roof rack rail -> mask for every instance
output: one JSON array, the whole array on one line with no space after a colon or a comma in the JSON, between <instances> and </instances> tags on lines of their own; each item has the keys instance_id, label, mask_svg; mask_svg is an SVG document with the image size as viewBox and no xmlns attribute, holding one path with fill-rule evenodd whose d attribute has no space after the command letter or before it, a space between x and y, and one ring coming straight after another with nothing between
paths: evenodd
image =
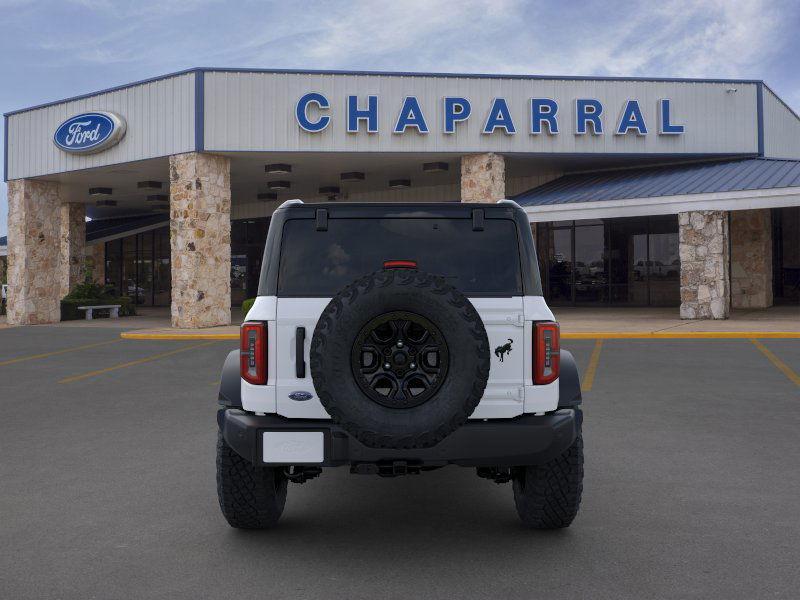
<instances>
[{"instance_id":1,"label":"roof rack rail","mask_svg":"<svg viewBox=\"0 0 800 600\"><path fill-rule=\"evenodd\" d=\"M518 203L513 200L504 198L497 201L497 204L505 204L513 206L517 208L521 208L521 207Z\"/></svg>"},{"instance_id":2,"label":"roof rack rail","mask_svg":"<svg viewBox=\"0 0 800 600\"><path fill-rule=\"evenodd\" d=\"M300 199L290 199L285 201L278 206L278 209L282 209L282 208L296 205L300 205L304 204L302 200Z\"/></svg>"}]
</instances>

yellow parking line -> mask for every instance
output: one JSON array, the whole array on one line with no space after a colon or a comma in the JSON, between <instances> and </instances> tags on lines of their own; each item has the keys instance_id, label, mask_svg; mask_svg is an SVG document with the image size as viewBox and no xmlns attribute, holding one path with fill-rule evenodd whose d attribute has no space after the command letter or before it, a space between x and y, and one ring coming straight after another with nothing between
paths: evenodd
<instances>
[{"instance_id":1,"label":"yellow parking line","mask_svg":"<svg viewBox=\"0 0 800 600\"><path fill-rule=\"evenodd\" d=\"M241 334L237 333L200 333L196 334L192 333L146 333L124 332L119 335L124 339L149 340L239 340Z\"/></svg>"},{"instance_id":2,"label":"yellow parking line","mask_svg":"<svg viewBox=\"0 0 800 600\"><path fill-rule=\"evenodd\" d=\"M750 332L649 332L561 332L561 339L755 339L800 339L800 332Z\"/></svg>"},{"instance_id":3,"label":"yellow parking line","mask_svg":"<svg viewBox=\"0 0 800 600\"><path fill-rule=\"evenodd\" d=\"M189 346L136 360L89 372L65 378L59 381L59 383L70 383L91 377L107 373L116 370L129 367L134 366L153 361L180 353L210 345L214 343L213 341L203 343Z\"/></svg>"},{"instance_id":4,"label":"yellow parking line","mask_svg":"<svg viewBox=\"0 0 800 600\"><path fill-rule=\"evenodd\" d=\"M83 345L64 349L50 352L43 353L11 359L0 362L0 366L4 366L20 362L44 358L72 352L106 345L120 341L118 338L113 340L107 341Z\"/></svg>"},{"instance_id":5,"label":"yellow parking line","mask_svg":"<svg viewBox=\"0 0 800 600\"><path fill-rule=\"evenodd\" d=\"M561 338L574 340L597 339L750 339L754 338L763 339L800 339L800 332L685 332L681 333L675 332L561 332ZM124 339L147 340L180 340L184 341L201 340L239 340L239 333L149 333L123 332L119 336Z\"/></svg>"},{"instance_id":6,"label":"yellow parking line","mask_svg":"<svg viewBox=\"0 0 800 600\"><path fill-rule=\"evenodd\" d=\"M751 339L750 341L765 355L768 360L790 380L798 386L800 386L800 377L794 371L767 348L757 339Z\"/></svg>"},{"instance_id":7,"label":"yellow parking line","mask_svg":"<svg viewBox=\"0 0 800 600\"><path fill-rule=\"evenodd\" d=\"M596 342L590 358L589 364L585 373L581 386L581 391L591 391L598 366L598 365L603 343L603 339L598 339Z\"/></svg>"}]
</instances>

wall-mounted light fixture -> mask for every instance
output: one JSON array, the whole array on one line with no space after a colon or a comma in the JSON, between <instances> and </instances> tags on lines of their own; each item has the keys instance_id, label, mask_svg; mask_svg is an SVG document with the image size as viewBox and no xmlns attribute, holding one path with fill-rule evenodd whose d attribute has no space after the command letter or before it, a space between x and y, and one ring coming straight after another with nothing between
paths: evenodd
<instances>
[{"instance_id":1,"label":"wall-mounted light fixture","mask_svg":"<svg viewBox=\"0 0 800 600\"><path fill-rule=\"evenodd\" d=\"M318 188L318 193L322 195L338 195L340 192L340 188L337 186L322 186Z\"/></svg>"},{"instance_id":2,"label":"wall-mounted light fixture","mask_svg":"<svg viewBox=\"0 0 800 600\"><path fill-rule=\"evenodd\" d=\"M393 180L389 180L388 187L397 189L400 188L407 188L411 186L411 181L408 179L395 179Z\"/></svg>"},{"instance_id":3,"label":"wall-mounted light fixture","mask_svg":"<svg viewBox=\"0 0 800 600\"><path fill-rule=\"evenodd\" d=\"M361 172L345 172L340 174L340 180L343 182L359 182L365 180L365 173Z\"/></svg>"},{"instance_id":4,"label":"wall-mounted light fixture","mask_svg":"<svg viewBox=\"0 0 800 600\"><path fill-rule=\"evenodd\" d=\"M267 187L271 190L285 190L291 188L291 182L287 181L279 180L274 181L267 182Z\"/></svg>"},{"instance_id":5,"label":"wall-mounted light fixture","mask_svg":"<svg viewBox=\"0 0 800 600\"><path fill-rule=\"evenodd\" d=\"M155 194L146 196L146 202L169 202L169 196L162 194Z\"/></svg>"},{"instance_id":6,"label":"wall-mounted light fixture","mask_svg":"<svg viewBox=\"0 0 800 600\"><path fill-rule=\"evenodd\" d=\"M92 187L94 188L89 188L88 192L90 196L94 196L111 195L113 191L113 188L103 187Z\"/></svg>"},{"instance_id":7,"label":"wall-mounted light fixture","mask_svg":"<svg viewBox=\"0 0 800 600\"><path fill-rule=\"evenodd\" d=\"M273 201L278 199L278 194L273 192L264 192L257 194L257 199L263 201Z\"/></svg>"},{"instance_id":8,"label":"wall-mounted light fixture","mask_svg":"<svg viewBox=\"0 0 800 600\"><path fill-rule=\"evenodd\" d=\"M449 164L445 162L431 162L427 163L424 163L422 168L423 172L429 173L438 172L444 172L449 170Z\"/></svg>"},{"instance_id":9,"label":"wall-mounted light fixture","mask_svg":"<svg viewBox=\"0 0 800 600\"><path fill-rule=\"evenodd\" d=\"M96 201L96 206L101 207L112 207L117 206L117 201L113 200L100 200Z\"/></svg>"},{"instance_id":10,"label":"wall-mounted light fixture","mask_svg":"<svg viewBox=\"0 0 800 600\"><path fill-rule=\"evenodd\" d=\"M141 181L137 183L137 189L162 189L162 183L158 181Z\"/></svg>"},{"instance_id":11,"label":"wall-mounted light fixture","mask_svg":"<svg viewBox=\"0 0 800 600\"><path fill-rule=\"evenodd\" d=\"M292 168L291 165L282 163L277 163L273 164L269 164L265 165L265 172L269 174L287 174L292 172Z\"/></svg>"}]
</instances>

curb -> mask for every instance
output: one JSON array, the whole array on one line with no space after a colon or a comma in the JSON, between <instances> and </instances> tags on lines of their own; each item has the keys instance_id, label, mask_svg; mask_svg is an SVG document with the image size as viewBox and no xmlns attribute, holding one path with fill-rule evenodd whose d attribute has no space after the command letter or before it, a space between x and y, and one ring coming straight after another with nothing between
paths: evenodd
<instances>
[{"instance_id":1,"label":"curb","mask_svg":"<svg viewBox=\"0 0 800 600\"><path fill-rule=\"evenodd\" d=\"M574 340L621 339L800 339L800 332L754 332L749 332L609 332L584 332L562 333L560 338ZM150 333L122 332L119 336L124 339L147 340L239 340L239 333Z\"/></svg>"},{"instance_id":2,"label":"curb","mask_svg":"<svg viewBox=\"0 0 800 600\"><path fill-rule=\"evenodd\" d=\"M149 333L123 332L119 336L124 339L143 340L238 340L240 334L224 333L200 333L196 334L186 333Z\"/></svg>"},{"instance_id":3,"label":"curb","mask_svg":"<svg viewBox=\"0 0 800 600\"><path fill-rule=\"evenodd\" d=\"M748 332L621 332L577 332L560 334L562 339L800 339L800 332L771 332L752 331Z\"/></svg>"}]
</instances>

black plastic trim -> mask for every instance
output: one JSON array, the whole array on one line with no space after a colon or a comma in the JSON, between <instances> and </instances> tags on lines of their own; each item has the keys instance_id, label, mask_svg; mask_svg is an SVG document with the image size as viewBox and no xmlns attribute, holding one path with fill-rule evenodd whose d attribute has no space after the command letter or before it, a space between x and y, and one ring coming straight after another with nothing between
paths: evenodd
<instances>
[{"instance_id":1,"label":"black plastic trim","mask_svg":"<svg viewBox=\"0 0 800 600\"><path fill-rule=\"evenodd\" d=\"M306 332L305 327L297 327L295 337L295 355L296 377L301 379L306 377L306 364L304 356L304 352Z\"/></svg>"},{"instance_id":2,"label":"black plastic trim","mask_svg":"<svg viewBox=\"0 0 800 600\"><path fill-rule=\"evenodd\" d=\"M483 209L474 209L472 212L472 225L473 231L484 231L484 218L485 214Z\"/></svg>"},{"instance_id":3,"label":"black plastic trim","mask_svg":"<svg viewBox=\"0 0 800 600\"><path fill-rule=\"evenodd\" d=\"M574 442L582 423L582 412L578 409L562 409L550 414L539 416L527 414L512 419L482 420L469 421L435 446L423 449L384 449L367 447L329 420L290 419L275 415L257 416L237 409L225 408L218 412L218 425L228 445L244 458L256 465L262 465L262 434L266 431L320 431L324 434L325 460L320 466L339 466L349 464L383 464L401 461L418 466L439 466L449 464L464 466L504 467L543 464L562 453Z\"/></svg>"},{"instance_id":4,"label":"black plastic trim","mask_svg":"<svg viewBox=\"0 0 800 600\"><path fill-rule=\"evenodd\" d=\"M238 349L230 352L227 356L223 365L219 388L218 403L226 407L233 408L242 408L241 395L240 353Z\"/></svg>"},{"instance_id":5,"label":"black plastic trim","mask_svg":"<svg viewBox=\"0 0 800 600\"><path fill-rule=\"evenodd\" d=\"M572 354L568 350L560 349L560 356L559 387L559 408L576 408L582 404L582 397L580 385L580 379L576 363Z\"/></svg>"}]
</instances>

